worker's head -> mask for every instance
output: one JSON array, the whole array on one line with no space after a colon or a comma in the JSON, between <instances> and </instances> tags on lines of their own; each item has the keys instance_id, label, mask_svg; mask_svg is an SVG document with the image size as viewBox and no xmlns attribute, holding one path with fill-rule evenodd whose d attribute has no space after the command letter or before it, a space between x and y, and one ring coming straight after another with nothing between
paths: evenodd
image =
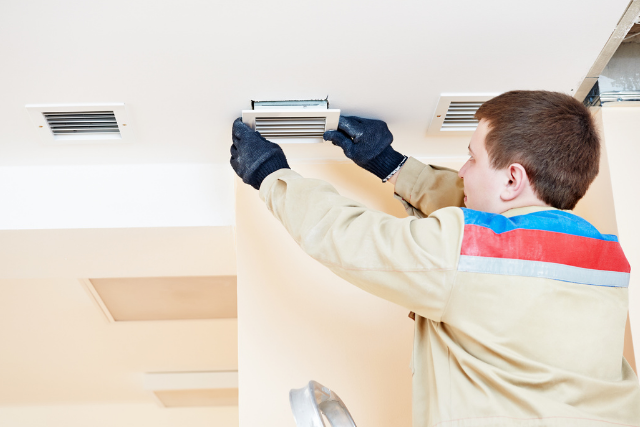
<instances>
[{"instance_id":1,"label":"worker's head","mask_svg":"<svg viewBox=\"0 0 640 427\"><path fill-rule=\"evenodd\" d=\"M546 205L561 209L572 209L584 195L597 174L599 167L600 143L593 119L587 108L577 100L562 93L543 91L510 91L485 102L475 114L480 123L472 137L469 147L471 157L458 173L464 179L465 203L469 208L488 212L501 213L511 208L532 205Z\"/></svg>"}]
</instances>

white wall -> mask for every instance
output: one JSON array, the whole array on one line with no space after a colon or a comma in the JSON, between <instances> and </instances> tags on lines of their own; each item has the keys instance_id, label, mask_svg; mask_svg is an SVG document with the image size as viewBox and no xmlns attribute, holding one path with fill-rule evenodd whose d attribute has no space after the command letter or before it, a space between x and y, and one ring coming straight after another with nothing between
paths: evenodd
<instances>
[{"instance_id":1,"label":"white wall","mask_svg":"<svg viewBox=\"0 0 640 427\"><path fill-rule=\"evenodd\" d=\"M637 218L640 207L640 193L638 176L640 153L640 105L636 103L626 106L607 104L602 108L602 118L605 144L608 153L615 211L618 231L621 244L631 265L631 278L629 294L631 329L634 334L634 348L637 354L640 347L640 285L640 228Z\"/></svg>"}]
</instances>

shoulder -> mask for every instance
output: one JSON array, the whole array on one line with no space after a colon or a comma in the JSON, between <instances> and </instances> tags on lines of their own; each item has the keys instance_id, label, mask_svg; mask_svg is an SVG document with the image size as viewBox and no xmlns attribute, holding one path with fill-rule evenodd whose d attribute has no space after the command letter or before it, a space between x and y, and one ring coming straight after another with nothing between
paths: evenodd
<instances>
[{"instance_id":1,"label":"shoulder","mask_svg":"<svg viewBox=\"0 0 640 427\"><path fill-rule=\"evenodd\" d=\"M461 208L464 217L465 225L485 227L497 234L519 230L526 230L568 234L581 237L617 242L616 235L601 234L594 226L584 219L570 212L555 209L537 210L530 210L530 208L524 208L507 212L506 215L490 213Z\"/></svg>"}]
</instances>

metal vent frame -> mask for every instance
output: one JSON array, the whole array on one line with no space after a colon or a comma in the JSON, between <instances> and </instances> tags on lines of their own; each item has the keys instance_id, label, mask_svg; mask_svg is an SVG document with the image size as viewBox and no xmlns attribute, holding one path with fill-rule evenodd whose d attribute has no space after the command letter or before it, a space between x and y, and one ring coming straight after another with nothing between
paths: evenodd
<instances>
[{"instance_id":1,"label":"metal vent frame","mask_svg":"<svg viewBox=\"0 0 640 427\"><path fill-rule=\"evenodd\" d=\"M456 113L451 106L462 106L459 104L473 104L466 107L466 111L458 111L466 117L473 114L482 103L500 94L497 93L453 94L449 93L441 94L432 119L428 129L427 133L433 135L449 135L453 136L458 135L469 135L473 133L477 127L477 121L474 126L470 120L463 120L468 123L460 126L455 126L455 122L448 122L452 125L445 124L445 119L453 118Z\"/></svg>"},{"instance_id":2,"label":"metal vent frame","mask_svg":"<svg viewBox=\"0 0 640 427\"><path fill-rule=\"evenodd\" d=\"M266 138L277 143L323 143L322 135L326 130L337 130L340 113L340 109L328 109L328 100L315 100L303 101L297 100L295 101L252 101L253 110L242 110L242 116L243 122L253 129L259 131Z\"/></svg>"},{"instance_id":3,"label":"metal vent frame","mask_svg":"<svg viewBox=\"0 0 640 427\"><path fill-rule=\"evenodd\" d=\"M43 141L49 144L67 144L126 143L130 143L134 140L132 127L128 117L127 111L124 103L75 103L73 104L29 104L25 106ZM46 113L66 113L70 114L87 113L95 113L97 112L108 112L112 113L117 124L118 132L101 132L97 133L73 132L64 134L58 133L54 133L50 124L45 116Z\"/></svg>"}]
</instances>

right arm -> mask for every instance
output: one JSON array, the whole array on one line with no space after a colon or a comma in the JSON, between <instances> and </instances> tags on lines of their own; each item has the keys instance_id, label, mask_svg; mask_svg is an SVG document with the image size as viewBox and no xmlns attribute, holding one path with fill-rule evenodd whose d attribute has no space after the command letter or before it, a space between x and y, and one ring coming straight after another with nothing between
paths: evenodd
<instances>
[{"instance_id":1,"label":"right arm","mask_svg":"<svg viewBox=\"0 0 640 427\"><path fill-rule=\"evenodd\" d=\"M409 215L422 218L441 208L448 207L462 207L464 198L462 181L454 170L436 166L426 165L412 158L408 158L391 147L393 137L384 121L354 117L341 116L337 130L326 131L323 138L342 148L346 156L361 167L379 177L384 182L393 182L397 196L402 202Z\"/></svg>"},{"instance_id":2,"label":"right arm","mask_svg":"<svg viewBox=\"0 0 640 427\"><path fill-rule=\"evenodd\" d=\"M459 178L455 170L438 166L426 165L413 158L409 158L399 171L388 180L394 185L396 194L404 206L408 214L412 216L425 217L437 210L446 207L464 207L463 180Z\"/></svg>"}]
</instances>

